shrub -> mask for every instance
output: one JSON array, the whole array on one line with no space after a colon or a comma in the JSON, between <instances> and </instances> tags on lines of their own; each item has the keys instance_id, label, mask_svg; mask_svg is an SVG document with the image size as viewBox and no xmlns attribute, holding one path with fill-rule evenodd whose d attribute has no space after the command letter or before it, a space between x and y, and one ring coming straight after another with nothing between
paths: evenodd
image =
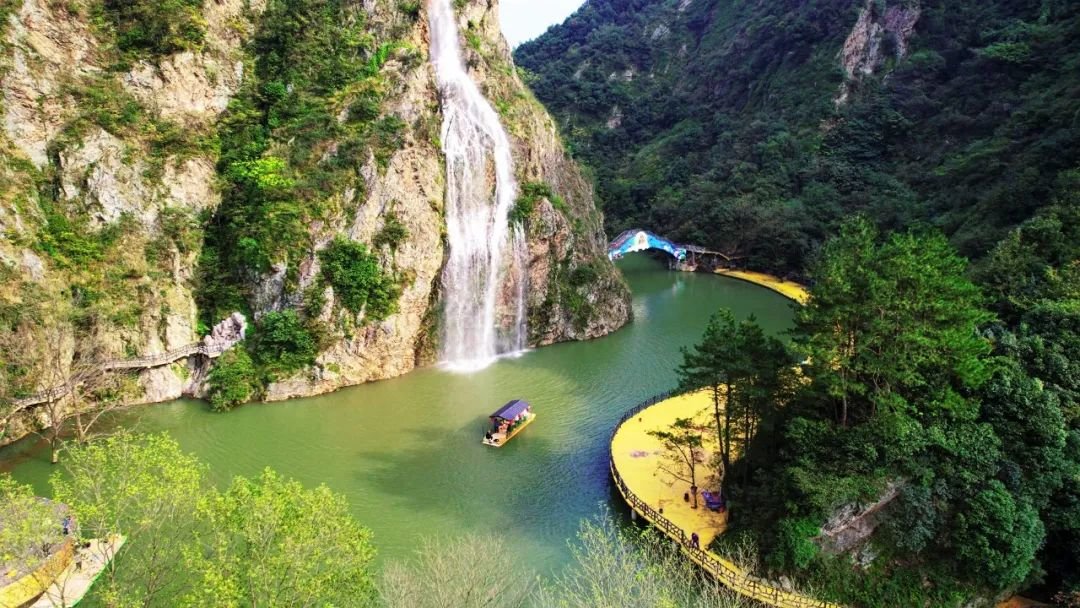
<instances>
[{"instance_id":1,"label":"shrub","mask_svg":"<svg viewBox=\"0 0 1080 608\"><path fill-rule=\"evenodd\" d=\"M421 5L418 0L407 0L399 3L398 6L399 10L410 18L414 20L418 19Z\"/></svg>"},{"instance_id":2,"label":"shrub","mask_svg":"<svg viewBox=\"0 0 1080 608\"><path fill-rule=\"evenodd\" d=\"M814 559L818 553L818 547L811 539L819 533L820 529L812 520L805 518L799 519L790 518L779 521L777 547L768 557L769 565L782 570L793 569L805 569Z\"/></svg>"},{"instance_id":3,"label":"shrub","mask_svg":"<svg viewBox=\"0 0 1080 608\"><path fill-rule=\"evenodd\" d=\"M261 365L272 375L279 373L289 373L313 364L318 353L317 341L310 330L305 325L295 310L268 312L257 323L256 357Z\"/></svg>"},{"instance_id":4,"label":"shrub","mask_svg":"<svg viewBox=\"0 0 1080 608\"><path fill-rule=\"evenodd\" d=\"M555 193L549 184L541 182L528 182L522 185L520 193L509 215L510 224L526 221L533 212L538 201L546 198L556 210L565 213L569 210L564 199Z\"/></svg>"},{"instance_id":5,"label":"shrub","mask_svg":"<svg viewBox=\"0 0 1080 608\"><path fill-rule=\"evenodd\" d=\"M115 29L119 49L123 51L147 51L154 54L163 55L186 50L196 50L202 46L205 36L205 23L201 14L203 0L160 0L156 2L145 0L104 0L103 9L107 19Z\"/></svg>"},{"instance_id":6,"label":"shrub","mask_svg":"<svg viewBox=\"0 0 1080 608\"><path fill-rule=\"evenodd\" d=\"M409 234L407 227L402 223L394 212L389 212L385 215L383 228L376 234L373 240L373 244L377 247L388 245L392 251L396 251L400 245L408 238Z\"/></svg>"},{"instance_id":7,"label":"shrub","mask_svg":"<svg viewBox=\"0 0 1080 608\"><path fill-rule=\"evenodd\" d=\"M215 411L227 411L238 405L250 401L257 393L260 385L259 376L254 363L246 350L238 346L224 353L216 362L208 377L208 400Z\"/></svg>"},{"instance_id":8,"label":"shrub","mask_svg":"<svg viewBox=\"0 0 1080 608\"><path fill-rule=\"evenodd\" d=\"M380 269L376 256L370 253L364 245L338 236L325 250L319 253L323 277L334 287L335 294L345 308L356 314L364 312L371 318L382 319L396 311L396 303L400 291L394 280Z\"/></svg>"}]
</instances>

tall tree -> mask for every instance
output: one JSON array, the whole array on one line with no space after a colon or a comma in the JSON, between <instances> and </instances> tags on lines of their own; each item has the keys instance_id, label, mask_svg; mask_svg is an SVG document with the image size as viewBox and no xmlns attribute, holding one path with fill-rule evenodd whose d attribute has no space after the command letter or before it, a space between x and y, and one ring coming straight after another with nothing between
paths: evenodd
<instances>
[{"instance_id":1,"label":"tall tree","mask_svg":"<svg viewBox=\"0 0 1080 608\"><path fill-rule=\"evenodd\" d=\"M691 496L693 508L697 508L697 475L703 442L701 429L691 418L678 418L666 429L649 431L648 434L660 440L667 453L657 467L677 480L688 483Z\"/></svg>"},{"instance_id":2,"label":"tall tree","mask_svg":"<svg viewBox=\"0 0 1080 608\"><path fill-rule=\"evenodd\" d=\"M982 308L978 288L964 276L966 266L940 234L896 234L879 245L877 233L865 219L857 218L844 225L839 236L827 245L814 271L815 284L808 305L798 312L794 338L808 360L807 370L815 389L835 401L835 421L843 428L854 422L867 422L880 410L925 422L947 414L970 415L976 405L961 394L979 386L989 375L984 359L990 346L977 330L993 316Z\"/></svg>"},{"instance_id":3,"label":"tall tree","mask_svg":"<svg viewBox=\"0 0 1080 608\"><path fill-rule=\"evenodd\" d=\"M71 506L80 524L80 533L87 538L107 538L116 533L127 539L119 554L101 556L113 559L94 590L107 606L173 606L193 582L182 566L185 552L192 551L199 526L195 516L201 498L206 494L205 468L193 456L183 453L175 442L164 435L139 437L122 433L69 449L62 470L53 474L51 481L56 499ZM103 543L101 551L112 551L111 546Z\"/></svg>"},{"instance_id":4,"label":"tall tree","mask_svg":"<svg viewBox=\"0 0 1080 608\"><path fill-rule=\"evenodd\" d=\"M256 479L236 478L227 490L200 504L200 518L205 524L204 548L199 555L187 555L194 585L183 605L234 608L242 606L288 606L293 607L352 606L361 607L373 605L375 588L371 565L374 555L370 532L354 520L343 497L322 486L310 490L267 469Z\"/></svg>"},{"instance_id":5,"label":"tall tree","mask_svg":"<svg viewBox=\"0 0 1080 608\"><path fill-rule=\"evenodd\" d=\"M738 342L738 326L732 312L727 309L721 309L711 317L701 341L690 349L682 348L683 361L677 369L680 391L690 391L704 388L710 392L713 405L713 414L723 469L720 476L725 477L732 459L732 435L734 416L733 409L729 405L733 397L737 380L746 374L746 366Z\"/></svg>"},{"instance_id":6,"label":"tall tree","mask_svg":"<svg viewBox=\"0 0 1080 608\"><path fill-rule=\"evenodd\" d=\"M742 445L744 483L749 483L749 476L753 467L750 445L757 434L762 421L770 417L774 410L788 400L790 391L793 385L794 363L785 345L775 337L766 335L752 314L738 325L736 344L743 362L743 370L729 403L736 433Z\"/></svg>"}]
</instances>

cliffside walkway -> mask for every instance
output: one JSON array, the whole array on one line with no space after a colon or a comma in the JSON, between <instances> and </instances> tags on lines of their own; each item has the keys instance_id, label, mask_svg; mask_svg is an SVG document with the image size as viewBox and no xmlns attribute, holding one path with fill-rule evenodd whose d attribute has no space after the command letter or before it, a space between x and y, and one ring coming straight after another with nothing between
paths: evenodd
<instances>
[{"instance_id":1,"label":"cliffside walkway","mask_svg":"<svg viewBox=\"0 0 1080 608\"><path fill-rule=\"evenodd\" d=\"M100 372L123 370L140 370L161 367L196 355L200 355L212 359L220 356L233 345L207 345L200 342L188 345L162 353L135 358L110 361L104 363L98 368ZM64 384L48 389L27 397L15 400L14 405L19 408L23 408L41 404L61 398L67 395L77 386L78 382L70 380Z\"/></svg>"},{"instance_id":2,"label":"cliffside walkway","mask_svg":"<svg viewBox=\"0 0 1080 608\"><path fill-rule=\"evenodd\" d=\"M612 477L622 497L633 510L678 544L685 555L724 585L741 596L778 608L841 608L840 605L814 599L792 591L786 591L769 581L753 576L731 561L707 549L714 537L725 530L727 516L708 511L703 504L694 510L682 498L684 484L656 472L661 443L647 432L663 428L677 418L696 417L711 410L711 400L707 394L701 392L674 396L666 394L655 397L633 408L622 417L611 436L609 465ZM708 489L708 482L703 476L698 482L703 489ZM693 532L699 536L698 546L694 546L691 539Z\"/></svg>"}]
</instances>

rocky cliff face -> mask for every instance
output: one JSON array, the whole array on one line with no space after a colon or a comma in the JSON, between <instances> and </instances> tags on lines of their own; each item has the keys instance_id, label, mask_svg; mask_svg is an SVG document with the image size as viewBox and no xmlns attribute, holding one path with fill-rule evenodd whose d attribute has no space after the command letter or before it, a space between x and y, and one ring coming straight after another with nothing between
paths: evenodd
<instances>
[{"instance_id":1,"label":"rocky cliff face","mask_svg":"<svg viewBox=\"0 0 1080 608\"><path fill-rule=\"evenodd\" d=\"M274 1L204 0L196 20L205 30L198 44L160 54L117 51L117 35L92 19L98 0L19 0L4 20L0 65L3 124L0 147L0 337L9 344L46 341L40 327L62 327L66 342L82 343L92 333L97 357L114 360L163 352L200 339L200 264L205 264L203 229L221 221L222 177L219 142L223 123L235 120L230 105L258 66L260 17ZM432 360L437 333L440 272L444 261L444 170L438 144L439 98L427 52L428 39L422 6L416 9L367 0L337 2L348 16L363 23L365 41L372 46L382 102L377 113L399 125L392 147L341 160L340 143L332 134L312 145L327 163L348 163L354 182L329 184L315 195L331 211L305 221L306 241L299 259L274 261L268 272L245 276L246 312L256 321L269 312L295 309L324 329L315 364L274 378L262 396L269 400L315 394L358 383L399 375ZM604 237L589 184L565 153L551 120L520 82L498 28L494 2L468 2L459 15L473 75L501 111L514 138L519 181L548 183L551 191L528 219L530 259L529 300L534 345L599 336L620 327L628 317L628 291L603 253ZM383 267L401 279L395 311L379 321L347 310L333 288L321 282L320 251L341 237L368 245ZM203 391L204 370L194 362L142 372L117 398L130 402L166 400ZM4 373L0 394L19 395L41 389L89 354L74 346L59 364L5 354L5 364L18 363L18 373ZM375 238L392 222L404 229L405 239L390 246ZM355 110L343 104L334 110L343 125ZM288 158L292 141L275 144L273 154ZM589 281L568 281L575 271ZM355 92L346 87L337 97L346 98Z\"/></svg>"},{"instance_id":2,"label":"rocky cliff face","mask_svg":"<svg viewBox=\"0 0 1080 608\"><path fill-rule=\"evenodd\" d=\"M603 230L603 219L596 207L592 187L577 165L568 157L554 121L521 81L500 29L497 3L469 3L459 14L459 28L465 35L465 60L488 99L492 100L513 140L519 181L523 184L542 184L547 187L525 219L529 244L528 298L530 342L535 345L544 345L567 340L592 338L607 334L622 326L629 317L628 291L614 267L605 259L607 242Z\"/></svg>"},{"instance_id":3,"label":"rocky cliff face","mask_svg":"<svg viewBox=\"0 0 1080 608\"><path fill-rule=\"evenodd\" d=\"M921 8L919 2L909 2L898 5L868 0L847 39L840 54L840 60L846 79L836 100L837 105L846 103L852 92L853 84L863 77L875 74L889 60L901 60L908 54L909 43L921 14Z\"/></svg>"}]
</instances>

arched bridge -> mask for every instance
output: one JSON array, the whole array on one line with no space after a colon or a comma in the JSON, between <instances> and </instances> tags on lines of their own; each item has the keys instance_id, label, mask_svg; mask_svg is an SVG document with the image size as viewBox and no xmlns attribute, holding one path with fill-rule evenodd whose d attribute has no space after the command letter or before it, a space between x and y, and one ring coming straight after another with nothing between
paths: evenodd
<instances>
[{"instance_id":1,"label":"arched bridge","mask_svg":"<svg viewBox=\"0 0 1080 608\"><path fill-rule=\"evenodd\" d=\"M654 249L663 251L672 256L679 265L683 265L688 262L687 258L689 253L689 265L691 270L697 266L698 256L703 256L721 259L725 262L730 262L731 258L726 254L695 245L676 243L666 238L649 231L638 229L633 229L622 232L608 245L608 258L614 260L620 258L629 253Z\"/></svg>"},{"instance_id":2,"label":"arched bridge","mask_svg":"<svg viewBox=\"0 0 1080 608\"><path fill-rule=\"evenodd\" d=\"M609 259L617 259L628 253L636 252L651 249L658 249L666 252L677 260L682 261L686 258L687 250L685 246L679 245L665 238L644 230L634 229L625 231L616 237L608 246L608 253Z\"/></svg>"}]
</instances>

